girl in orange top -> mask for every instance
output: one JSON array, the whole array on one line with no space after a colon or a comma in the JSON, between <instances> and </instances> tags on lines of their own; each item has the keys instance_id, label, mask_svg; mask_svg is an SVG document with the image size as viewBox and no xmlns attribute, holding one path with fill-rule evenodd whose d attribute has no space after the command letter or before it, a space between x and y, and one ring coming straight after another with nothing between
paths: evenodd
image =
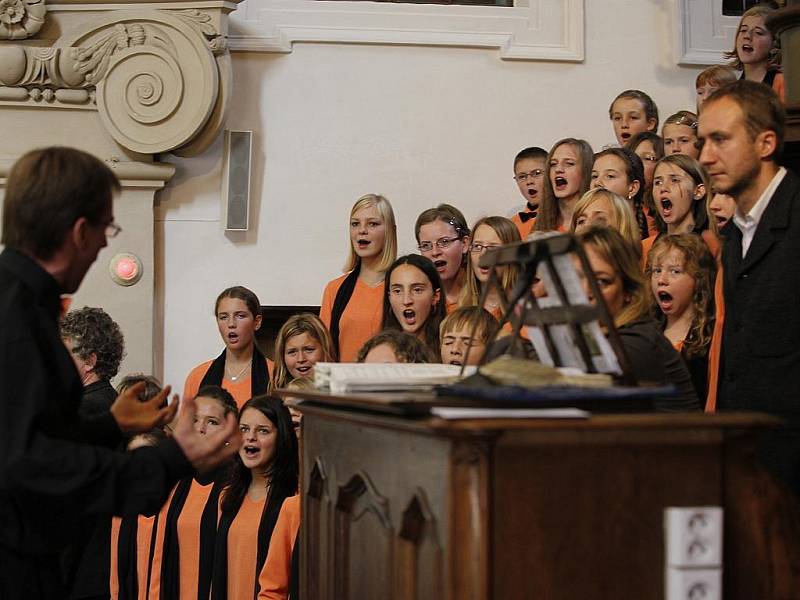
<instances>
[{"instance_id":1,"label":"girl in orange top","mask_svg":"<svg viewBox=\"0 0 800 600\"><path fill-rule=\"evenodd\" d=\"M281 509L270 544L266 560L259 576L259 589L258 600L288 600L292 588L297 588L298 584L296 575L298 570L297 558L297 539L300 522L300 495L295 495L285 501Z\"/></svg>"},{"instance_id":2,"label":"girl in orange top","mask_svg":"<svg viewBox=\"0 0 800 600\"><path fill-rule=\"evenodd\" d=\"M716 222L708 218L707 203L712 195L705 171L695 159L682 154L671 154L660 160L656 167L653 183L653 198L658 212L666 228L666 234L692 233L701 236L714 256L718 254L720 246L716 236ZM662 234L657 234L642 241L642 258L643 268L647 256L654 243Z\"/></svg>"},{"instance_id":3,"label":"girl in orange top","mask_svg":"<svg viewBox=\"0 0 800 600\"><path fill-rule=\"evenodd\" d=\"M222 354L212 361L205 362L192 370L185 382L183 397L192 397L196 395L199 388L210 385L221 386L230 392L239 407L250 398L266 392L270 378L270 365L255 343L255 333L261 326L262 319L259 300L253 292L241 285L225 289L218 297L215 304L215 314L219 331L225 346Z\"/></svg>"},{"instance_id":4,"label":"girl in orange top","mask_svg":"<svg viewBox=\"0 0 800 600\"><path fill-rule=\"evenodd\" d=\"M211 576L213 568L217 520L217 508L225 467L199 478L186 478L177 484L170 498L159 514L159 523L156 531L148 599L153 600L184 600L207 599L211 588ZM205 386L198 391L196 398L197 411L195 419L195 429L203 435L222 426L228 414L237 414L237 406L231 394L219 386Z\"/></svg>"},{"instance_id":5,"label":"girl in orange top","mask_svg":"<svg viewBox=\"0 0 800 600\"><path fill-rule=\"evenodd\" d=\"M213 574L212 600L253 600L259 591L258 582L267 554L278 517L285 500L297 494L298 482L298 446L289 412L280 399L269 396L259 396L250 400L243 406L239 420L242 437L242 446L231 468L220 502L220 517L217 535Z\"/></svg>"},{"instance_id":6,"label":"girl in orange top","mask_svg":"<svg viewBox=\"0 0 800 600\"><path fill-rule=\"evenodd\" d=\"M765 83L774 90L782 102L785 102L785 83L783 75L780 71L781 63L781 51L779 45L779 40L775 38L766 24L766 18L774 9L766 5L756 5L744 12L740 21L733 50L724 54L725 58L732 59L730 64L734 69L742 71L741 79Z\"/></svg>"},{"instance_id":7,"label":"girl in orange top","mask_svg":"<svg viewBox=\"0 0 800 600\"><path fill-rule=\"evenodd\" d=\"M587 141L571 138L566 138L557 142L551 149L547 159L547 176L545 180L545 189L534 229L538 231L549 231L554 230L567 231L575 203L590 188L593 159L593 150Z\"/></svg>"},{"instance_id":8,"label":"girl in orange top","mask_svg":"<svg viewBox=\"0 0 800 600\"><path fill-rule=\"evenodd\" d=\"M520 241L518 230L509 219L499 216L490 216L479 220L475 225L473 233L473 240L470 247L470 271L459 298L459 307L478 305L484 287L489 279L490 269L479 266L479 260L485 251L502 245ZM510 293L516 282L518 274L518 268L512 265L497 267L502 290L493 289L488 293L483 307L499 319L502 315L502 308L500 300L500 293Z\"/></svg>"},{"instance_id":9,"label":"girl in orange top","mask_svg":"<svg viewBox=\"0 0 800 600\"><path fill-rule=\"evenodd\" d=\"M656 220L657 214L652 197L652 184L655 167L658 161L665 156L662 138L654 132L648 131L634 135L625 147L630 149L642 160L644 171L644 181L643 208L647 222L649 235L656 235L659 231L659 226Z\"/></svg>"},{"instance_id":10,"label":"girl in orange top","mask_svg":"<svg viewBox=\"0 0 800 600\"><path fill-rule=\"evenodd\" d=\"M689 370L698 398L706 399L708 384L708 358L714 326L714 280L716 273L715 261L706 245L699 237L689 234L663 236L654 245L649 254L646 274L650 280L664 334L682 356Z\"/></svg>"},{"instance_id":11,"label":"girl in orange top","mask_svg":"<svg viewBox=\"0 0 800 600\"><path fill-rule=\"evenodd\" d=\"M348 273L329 282L325 288L321 304L320 318L330 331L336 353L342 362L353 362L360 347L381 328L384 274L396 257L397 248L395 219L391 205L383 196L368 194L356 201L350 213L350 252L345 269Z\"/></svg>"},{"instance_id":12,"label":"girl in orange top","mask_svg":"<svg viewBox=\"0 0 800 600\"><path fill-rule=\"evenodd\" d=\"M447 312L455 309L458 303L458 296L464 283L467 269L467 261L470 239L470 230L462 213L456 208L448 204L441 204L436 207L423 211L416 220L415 233L420 254L432 261L441 280L445 295L445 303Z\"/></svg>"},{"instance_id":13,"label":"girl in orange top","mask_svg":"<svg viewBox=\"0 0 800 600\"><path fill-rule=\"evenodd\" d=\"M331 362L335 360L332 343L329 332L318 317L310 313L302 313L289 318L280 329L277 336L275 348L276 363L273 372L273 378L270 384L270 391L285 387L294 379L303 377L313 379L314 371L314 365L318 362Z\"/></svg>"},{"instance_id":14,"label":"girl in orange top","mask_svg":"<svg viewBox=\"0 0 800 600\"><path fill-rule=\"evenodd\" d=\"M152 541L152 533L157 523L157 516L129 515L122 517L112 517L110 560L110 600L144 600L147 596L147 578L150 562L150 549ZM139 397L142 402L147 401L161 391L162 386L156 378L142 374L132 374L124 377L117 387L118 395L139 382L144 382L146 387ZM140 447L155 445L166 436L162 429L155 429L150 432L134 436L127 444L127 450L132 451Z\"/></svg>"},{"instance_id":15,"label":"girl in orange top","mask_svg":"<svg viewBox=\"0 0 800 600\"><path fill-rule=\"evenodd\" d=\"M644 169L642 161L634 151L624 148L610 148L595 154L591 176L592 188L603 188L615 193L626 200L629 204L638 224L641 239L649 236L648 224L643 207L645 187Z\"/></svg>"},{"instance_id":16,"label":"girl in orange top","mask_svg":"<svg viewBox=\"0 0 800 600\"><path fill-rule=\"evenodd\" d=\"M401 330L414 335L426 344L439 361L439 325L446 315L442 294L442 285L436 269L431 261L419 255L411 254L397 259L387 272L387 291L384 298L383 313L383 329Z\"/></svg>"}]
</instances>

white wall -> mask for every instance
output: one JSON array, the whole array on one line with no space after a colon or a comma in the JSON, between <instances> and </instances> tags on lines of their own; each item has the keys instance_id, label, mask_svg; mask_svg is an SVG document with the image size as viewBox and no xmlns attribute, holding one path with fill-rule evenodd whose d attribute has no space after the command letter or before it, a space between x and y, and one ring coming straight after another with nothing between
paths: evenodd
<instances>
[{"instance_id":1,"label":"white wall","mask_svg":"<svg viewBox=\"0 0 800 600\"><path fill-rule=\"evenodd\" d=\"M217 355L222 348L212 315L214 297L225 286L240 284L253 288L263 304L318 304L324 283L340 273L347 246L347 216L354 199L367 192L383 193L394 203L402 252L414 251L413 223L419 211L444 201L460 207L471 221L483 214L504 214L521 201L512 178L512 158L519 149L532 144L547 147L564 136L584 137L597 149L615 140L606 111L611 100L622 89L640 88L654 96L663 118L679 109L693 108L695 69L675 66L673 7L669 0L586 0L586 61L581 64L501 61L492 50L364 45L296 44L292 54L238 53L233 59L236 87L227 128L255 131L252 226L247 234L226 234L221 227L219 202L221 141L202 157L190 159L165 158L177 165L178 173L160 197L156 212L157 254L162 270L156 288L163 306L163 377L178 388L195 364Z\"/></svg>"}]
</instances>

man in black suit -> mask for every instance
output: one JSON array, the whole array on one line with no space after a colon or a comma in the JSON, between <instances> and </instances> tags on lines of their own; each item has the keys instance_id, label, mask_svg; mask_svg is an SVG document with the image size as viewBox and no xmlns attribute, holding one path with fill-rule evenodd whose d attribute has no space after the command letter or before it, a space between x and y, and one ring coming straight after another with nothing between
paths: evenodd
<instances>
[{"instance_id":1,"label":"man in black suit","mask_svg":"<svg viewBox=\"0 0 800 600\"><path fill-rule=\"evenodd\" d=\"M193 399L185 399L172 438L152 447L126 453L109 450L122 442L122 435L145 431L172 420L176 406L163 407L169 387L149 401L140 403L138 396L145 384L136 384L121 394L106 412L84 419L78 412L83 390L77 368L59 333L60 295L75 293L101 249L121 229L114 224L112 199L121 186L112 171L96 158L75 149L47 148L30 152L16 162L7 179L2 218L2 243L6 246L0 255L0 490L0 596L1 600L60 599L67 598L59 567L59 553L77 537L83 519L158 512L174 483L196 471L209 471L230 458L240 445L233 416L219 431L202 436L194 428L195 405Z\"/></svg>"},{"instance_id":2,"label":"man in black suit","mask_svg":"<svg viewBox=\"0 0 800 600\"><path fill-rule=\"evenodd\" d=\"M736 215L721 231L725 239L722 256L725 317L719 378L718 405L720 409L760 411L783 417L788 427L764 436L759 446L759 455L765 465L800 493L800 178L777 164L782 149L785 127L785 113L775 93L763 84L741 80L719 89L705 102L699 121L700 161L707 170L715 192L730 194L736 201Z\"/></svg>"}]
</instances>

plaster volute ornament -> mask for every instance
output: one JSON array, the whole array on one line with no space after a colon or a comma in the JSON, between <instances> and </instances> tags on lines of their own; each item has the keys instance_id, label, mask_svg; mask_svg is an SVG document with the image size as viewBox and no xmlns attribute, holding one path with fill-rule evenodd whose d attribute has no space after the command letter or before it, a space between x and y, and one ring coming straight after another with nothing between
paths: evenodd
<instances>
[{"instance_id":1,"label":"plaster volute ornament","mask_svg":"<svg viewBox=\"0 0 800 600\"><path fill-rule=\"evenodd\" d=\"M95 104L104 127L121 146L143 155L174 151L184 156L194 155L206 149L223 125L232 83L229 55L225 46L225 37L217 31L209 14L193 9L173 11L146 9L109 12L75 32L64 35L50 48L27 46L0 46L0 100L24 103L30 102L63 105L83 105L93 109Z\"/></svg>"},{"instance_id":2,"label":"plaster volute ornament","mask_svg":"<svg viewBox=\"0 0 800 600\"><path fill-rule=\"evenodd\" d=\"M100 18L82 33L60 38L56 47L61 49L60 72L65 81L73 87L87 84L95 86L97 107L104 126L119 144L136 152L151 154L169 151L187 144L203 129L217 102L219 85L217 64L207 37L179 15L169 11L142 10L117 11Z\"/></svg>"},{"instance_id":3,"label":"plaster volute ornament","mask_svg":"<svg viewBox=\"0 0 800 600\"><path fill-rule=\"evenodd\" d=\"M45 0L0 0L0 40L20 40L34 36L42 28L46 11Z\"/></svg>"}]
</instances>

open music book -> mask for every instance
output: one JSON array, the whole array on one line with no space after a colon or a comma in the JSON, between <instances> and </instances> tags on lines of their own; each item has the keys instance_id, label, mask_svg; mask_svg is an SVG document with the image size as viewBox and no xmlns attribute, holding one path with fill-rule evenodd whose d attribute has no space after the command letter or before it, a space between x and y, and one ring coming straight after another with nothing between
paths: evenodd
<instances>
[{"instance_id":1,"label":"open music book","mask_svg":"<svg viewBox=\"0 0 800 600\"><path fill-rule=\"evenodd\" d=\"M334 394L353 392L402 391L413 390L417 391L433 389L434 385L456 383L461 377L461 367L456 365L399 363L316 363L315 368L315 388L328 391ZM473 375L476 367L466 367L463 376Z\"/></svg>"}]
</instances>

